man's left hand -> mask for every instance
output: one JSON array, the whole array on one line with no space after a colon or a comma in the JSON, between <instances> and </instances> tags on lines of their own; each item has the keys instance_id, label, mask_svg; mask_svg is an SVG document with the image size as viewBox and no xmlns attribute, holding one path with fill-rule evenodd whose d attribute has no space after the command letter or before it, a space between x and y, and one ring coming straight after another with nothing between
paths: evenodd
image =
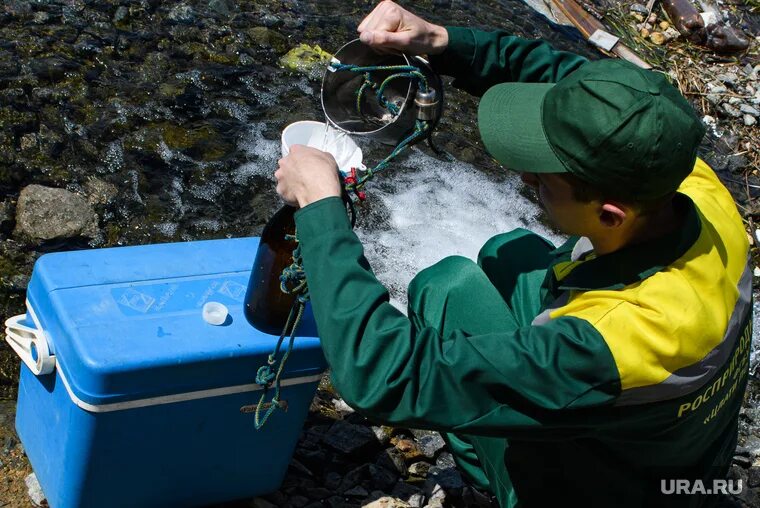
<instances>
[{"instance_id":1,"label":"man's left hand","mask_svg":"<svg viewBox=\"0 0 760 508\"><path fill-rule=\"evenodd\" d=\"M334 158L330 153L302 145L292 145L288 155L278 161L278 168L274 174L277 184L276 191L288 205L303 208L309 204L324 198L341 195L341 186L339 181L337 164Z\"/></svg>"}]
</instances>

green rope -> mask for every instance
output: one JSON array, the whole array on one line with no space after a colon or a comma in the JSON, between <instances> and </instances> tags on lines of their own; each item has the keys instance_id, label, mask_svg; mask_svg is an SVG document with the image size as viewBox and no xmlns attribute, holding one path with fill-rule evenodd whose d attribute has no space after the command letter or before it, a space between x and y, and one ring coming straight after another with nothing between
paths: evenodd
<instances>
[{"instance_id":1,"label":"green rope","mask_svg":"<svg viewBox=\"0 0 760 508\"><path fill-rule=\"evenodd\" d=\"M283 293L294 295L295 298L284 327L273 352L268 357L267 364L258 369L255 380L262 388L262 394L256 406L254 423L257 430L261 429L273 413L278 409L282 409L280 398L281 384L281 376L293 348L297 329L302 319L305 307L310 298L302 261L300 244L296 235L286 235L285 239L297 243L292 253L292 263L284 269L280 276L280 288ZM387 100L384 95L385 89L392 80L400 78L417 79L421 90L426 91L428 86L425 76L415 66L372 66L362 67L351 65L333 64L334 71L347 70L364 74L364 81L357 91L356 107L361 116L361 100L367 89L377 90L376 95L378 102L395 117L401 111L395 104ZM386 168L391 161L418 139L424 137L430 128L430 122L417 120L413 132L398 144L389 155L358 178L354 174L343 179L344 190L363 199L362 189L373 176ZM371 79L373 71L394 71L379 86ZM268 404L267 410L262 414L269 388L274 385L274 394ZM278 362L277 358L286 336L290 337L287 349ZM351 198L345 197L351 203Z\"/></svg>"},{"instance_id":2,"label":"green rope","mask_svg":"<svg viewBox=\"0 0 760 508\"><path fill-rule=\"evenodd\" d=\"M297 329L302 319L305 307L309 299L308 287L302 265L301 250L296 235L286 235L285 240L296 241L296 246L292 253L292 263L284 269L280 277L280 288L283 293L294 295L295 298L284 327L273 352L268 357L267 364L259 368L254 381L262 387L262 394L256 406L254 425L257 430L261 429L274 411L281 407L280 395L281 385L280 380L286 363L292 351ZM287 349L280 360L275 372L272 371L277 362L277 357L286 336L290 336ZM268 402L269 406L262 419L261 412L266 403L266 398L269 388L274 384L275 388L273 398Z\"/></svg>"}]
</instances>

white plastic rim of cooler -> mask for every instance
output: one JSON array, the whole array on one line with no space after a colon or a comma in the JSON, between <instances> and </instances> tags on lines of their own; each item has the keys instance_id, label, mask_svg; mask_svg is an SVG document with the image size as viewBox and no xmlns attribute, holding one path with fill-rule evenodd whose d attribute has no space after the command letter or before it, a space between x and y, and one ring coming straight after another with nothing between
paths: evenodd
<instances>
[{"instance_id":1,"label":"white plastic rim of cooler","mask_svg":"<svg viewBox=\"0 0 760 508\"><path fill-rule=\"evenodd\" d=\"M55 361L53 370L57 372L66 389L72 402L83 410L94 413L111 412L194 400L262 390L262 386L254 383L174 394L140 399L121 402L94 405L86 402L77 397L71 388L66 376L60 364ZM312 375L285 379L280 382L281 387L317 382L321 379L322 373ZM28 300L26 304L27 311L35 324L37 338L46 341L46 334L42 328ZM5 324L22 319L26 314L22 314L8 319ZM6 341L12 346L8 328L6 328ZM50 359L54 359L55 355L49 355Z\"/></svg>"},{"instance_id":2,"label":"white plastic rim of cooler","mask_svg":"<svg viewBox=\"0 0 760 508\"><path fill-rule=\"evenodd\" d=\"M299 121L290 124L283 129L281 136L281 149L283 157L287 156L291 145L301 144L331 153L335 159L339 170L345 175L350 174L352 168L362 171L367 170L363 163L363 155L361 150L346 132L333 127L328 128L324 122L310 121Z\"/></svg>"}]
</instances>

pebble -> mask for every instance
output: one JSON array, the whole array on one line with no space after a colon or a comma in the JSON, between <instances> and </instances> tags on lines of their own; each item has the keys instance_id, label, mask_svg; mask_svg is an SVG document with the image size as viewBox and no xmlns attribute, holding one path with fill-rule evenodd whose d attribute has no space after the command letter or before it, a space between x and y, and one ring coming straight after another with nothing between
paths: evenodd
<instances>
[{"instance_id":1,"label":"pebble","mask_svg":"<svg viewBox=\"0 0 760 508\"><path fill-rule=\"evenodd\" d=\"M647 19L647 22L654 25L657 21L657 18L656 14L652 13L652 15L651 13Z\"/></svg>"},{"instance_id":2,"label":"pebble","mask_svg":"<svg viewBox=\"0 0 760 508\"><path fill-rule=\"evenodd\" d=\"M426 477L431 467L430 463L424 462L415 462L408 467L409 474L420 477ZM760 269L757 270L760 272Z\"/></svg>"},{"instance_id":3,"label":"pebble","mask_svg":"<svg viewBox=\"0 0 760 508\"><path fill-rule=\"evenodd\" d=\"M391 439L393 431L393 428L386 426L372 426L371 428L376 437L380 444L385 445L389 443Z\"/></svg>"},{"instance_id":4,"label":"pebble","mask_svg":"<svg viewBox=\"0 0 760 508\"><path fill-rule=\"evenodd\" d=\"M402 501L389 496L385 496L378 499L367 504L363 504L363 508L410 508L410 505Z\"/></svg>"},{"instance_id":5,"label":"pebble","mask_svg":"<svg viewBox=\"0 0 760 508\"><path fill-rule=\"evenodd\" d=\"M345 496L352 497L365 497L369 495L368 491L361 486L357 486L353 488L348 490L343 493Z\"/></svg>"},{"instance_id":6,"label":"pebble","mask_svg":"<svg viewBox=\"0 0 760 508\"><path fill-rule=\"evenodd\" d=\"M743 116L743 118L745 126L752 126L756 124L758 119L754 116L747 114Z\"/></svg>"},{"instance_id":7,"label":"pebble","mask_svg":"<svg viewBox=\"0 0 760 508\"><path fill-rule=\"evenodd\" d=\"M649 38L651 42L657 45L661 45L665 43L666 42L666 38L663 33L658 32L654 32L650 34Z\"/></svg>"},{"instance_id":8,"label":"pebble","mask_svg":"<svg viewBox=\"0 0 760 508\"><path fill-rule=\"evenodd\" d=\"M647 13L648 15L648 10L645 5L644 5L636 3L631 5L630 10L630 11L646 15Z\"/></svg>"},{"instance_id":9,"label":"pebble","mask_svg":"<svg viewBox=\"0 0 760 508\"><path fill-rule=\"evenodd\" d=\"M736 108L732 105L725 103L722 106L723 111L730 116L733 117L737 118L741 116L741 112Z\"/></svg>"},{"instance_id":10,"label":"pebble","mask_svg":"<svg viewBox=\"0 0 760 508\"><path fill-rule=\"evenodd\" d=\"M722 82L732 86L735 85L739 78L738 78L737 74L736 74L732 72L728 72L730 73L725 73L717 75L717 79Z\"/></svg>"},{"instance_id":11,"label":"pebble","mask_svg":"<svg viewBox=\"0 0 760 508\"><path fill-rule=\"evenodd\" d=\"M640 14L635 14L634 13L633 18L640 23L643 23L644 21L644 16Z\"/></svg>"},{"instance_id":12,"label":"pebble","mask_svg":"<svg viewBox=\"0 0 760 508\"><path fill-rule=\"evenodd\" d=\"M336 421L324 437L323 441L332 448L345 454L353 454L378 442L373 431L365 426L352 424L342 421Z\"/></svg>"},{"instance_id":13,"label":"pebble","mask_svg":"<svg viewBox=\"0 0 760 508\"><path fill-rule=\"evenodd\" d=\"M680 32L674 28L669 26L665 29L664 30L663 34L666 38L668 40L674 40L680 37ZM662 22L660 26L662 27Z\"/></svg>"},{"instance_id":14,"label":"pebble","mask_svg":"<svg viewBox=\"0 0 760 508\"><path fill-rule=\"evenodd\" d=\"M418 444L423 454L428 458L434 458L437 453L445 447L445 442L441 436L438 433L418 438Z\"/></svg>"},{"instance_id":15,"label":"pebble","mask_svg":"<svg viewBox=\"0 0 760 508\"><path fill-rule=\"evenodd\" d=\"M648 29L644 28L640 31L640 36L643 38L648 38L650 34L650 32Z\"/></svg>"},{"instance_id":16,"label":"pebble","mask_svg":"<svg viewBox=\"0 0 760 508\"><path fill-rule=\"evenodd\" d=\"M663 21L659 23L659 25L660 29L665 30L667 30L669 27L670 29L670 25L667 21Z\"/></svg>"},{"instance_id":17,"label":"pebble","mask_svg":"<svg viewBox=\"0 0 760 508\"><path fill-rule=\"evenodd\" d=\"M350 414L356 411L351 407L342 399L334 399L333 404L336 410L337 411L346 414Z\"/></svg>"},{"instance_id":18,"label":"pebble","mask_svg":"<svg viewBox=\"0 0 760 508\"><path fill-rule=\"evenodd\" d=\"M740 108L739 108L741 112L752 116L756 117L760 116L760 111L759 111L753 107L746 104L741 104Z\"/></svg>"}]
</instances>

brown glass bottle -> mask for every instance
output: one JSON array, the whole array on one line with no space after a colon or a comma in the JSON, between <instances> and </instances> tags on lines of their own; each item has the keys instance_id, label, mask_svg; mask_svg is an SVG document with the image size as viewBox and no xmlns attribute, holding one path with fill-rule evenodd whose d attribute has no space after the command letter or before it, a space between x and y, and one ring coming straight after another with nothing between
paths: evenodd
<instances>
[{"instance_id":1,"label":"brown glass bottle","mask_svg":"<svg viewBox=\"0 0 760 508\"><path fill-rule=\"evenodd\" d=\"M292 253L297 244L291 240L286 240L286 235L295 235L294 215L296 208L286 205L277 211L264 227L254 262L245 298L245 315L250 324L260 331L277 336L282 332L295 297L280 290L280 276L283 269L292 263Z\"/></svg>"}]
</instances>

